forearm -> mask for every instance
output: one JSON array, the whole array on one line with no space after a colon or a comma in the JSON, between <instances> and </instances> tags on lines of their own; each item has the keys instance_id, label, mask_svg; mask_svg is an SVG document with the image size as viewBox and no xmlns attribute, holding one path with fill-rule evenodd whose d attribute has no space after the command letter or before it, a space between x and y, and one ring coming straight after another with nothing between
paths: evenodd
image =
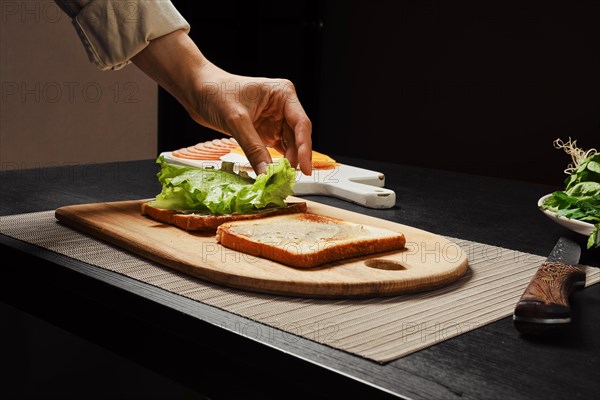
<instances>
[{"instance_id":1,"label":"forearm","mask_svg":"<svg viewBox=\"0 0 600 400\"><path fill-rule=\"evenodd\" d=\"M180 30L153 40L144 50L132 58L132 62L141 70L155 81L172 95L189 111L193 110L196 101L194 97L195 91L190 89L199 86L198 77L203 68L207 68L210 64L187 34Z\"/></svg>"}]
</instances>

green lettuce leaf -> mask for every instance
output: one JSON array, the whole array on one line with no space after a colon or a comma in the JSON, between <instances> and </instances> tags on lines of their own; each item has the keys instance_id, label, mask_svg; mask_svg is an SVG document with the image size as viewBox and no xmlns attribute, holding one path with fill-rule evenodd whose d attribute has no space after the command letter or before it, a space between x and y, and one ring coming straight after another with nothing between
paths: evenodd
<instances>
[{"instance_id":1,"label":"green lettuce leaf","mask_svg":"<svg viewBox=\"0 0 600 400\"><path fill-rule=\"evenodd\" d=\"M296 170L290 166L289 161L283 157L279 162L268 165L266 173L258 175L256 179L234 173L232 163L223 162L221 169L214 169L175 165L166 162L162 156L155 161L162 167L157 176L162 186L162 191L150 205L158 208L191 211L209 214L225 214L253 212L269 206L286 206L285 200L289 195L293 195L293 189L295 182Z\"/></svg>"}]
</instances>

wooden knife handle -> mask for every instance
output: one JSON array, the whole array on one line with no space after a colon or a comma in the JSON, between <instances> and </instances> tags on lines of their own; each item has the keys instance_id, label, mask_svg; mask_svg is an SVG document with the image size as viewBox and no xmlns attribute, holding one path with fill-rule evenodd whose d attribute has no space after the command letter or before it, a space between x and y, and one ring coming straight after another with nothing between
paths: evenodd
<instances>
[{"instance_id":1,"label":"wooden knife handle","mask_svg":"<svg viewBox=\"0 0 600 400\"><path fill-rule=\"evenodd\" d=\"M515 308L513 318L515 326L520 332L533 334L556 330L555 328L563 326L571 321L571 310L569 302L569 296L576 287L583 287L585 283L585 272L579 267L563 263L546 261L540 267L526 289Z\"/></svg>"}]
</instances>

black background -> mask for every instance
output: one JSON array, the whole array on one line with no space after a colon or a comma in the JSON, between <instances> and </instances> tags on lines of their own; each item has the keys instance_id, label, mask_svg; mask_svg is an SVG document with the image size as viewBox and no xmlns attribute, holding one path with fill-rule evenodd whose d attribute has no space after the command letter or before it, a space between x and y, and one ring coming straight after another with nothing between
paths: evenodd
<instances>
[{"instance_id":1,"label":"black background","mask_svg":"<svg viewBox=\"0 0 600 400\"><path fill-rule=\"evenodd\" d=\"M541 1L513 1L491 2L459 1L237 1L203 2L197 13L192 9L191 2L176 0L174 4L191 24L190 34L207 57L222 68L236 74L288 78L294 82L304 107L313 123L313 148L334 156L346 156L550 184L560 186L566 176L562 171L570 161L568 154L554 148L552 142L558 138L576 140L582 148L600 147L600 70L597 21L600 14L600 1L553 2ZM171 96L160 91L159 151L170 150L222 135L195 124Z\"/></svg>"}]
</instances>

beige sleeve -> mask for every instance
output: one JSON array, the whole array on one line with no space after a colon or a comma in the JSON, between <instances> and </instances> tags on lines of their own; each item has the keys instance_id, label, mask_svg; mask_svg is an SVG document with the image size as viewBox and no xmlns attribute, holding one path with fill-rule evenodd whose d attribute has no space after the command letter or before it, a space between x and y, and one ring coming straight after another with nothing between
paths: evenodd
<instances>
[{"instance_id":1,"label":"beige sleeve","mask_svg":"<svg viewBox=\"0 0 600 400\"><path fill-rule=\"evenodd\" d=\"M151 40L178 30L189 32L190 26L169 0L55 0L59 7L69 15L87 51L90 61L97 65L101 70L120 69L130 63L130 59L146 47Z\"/></svg>"}]
</instances>

